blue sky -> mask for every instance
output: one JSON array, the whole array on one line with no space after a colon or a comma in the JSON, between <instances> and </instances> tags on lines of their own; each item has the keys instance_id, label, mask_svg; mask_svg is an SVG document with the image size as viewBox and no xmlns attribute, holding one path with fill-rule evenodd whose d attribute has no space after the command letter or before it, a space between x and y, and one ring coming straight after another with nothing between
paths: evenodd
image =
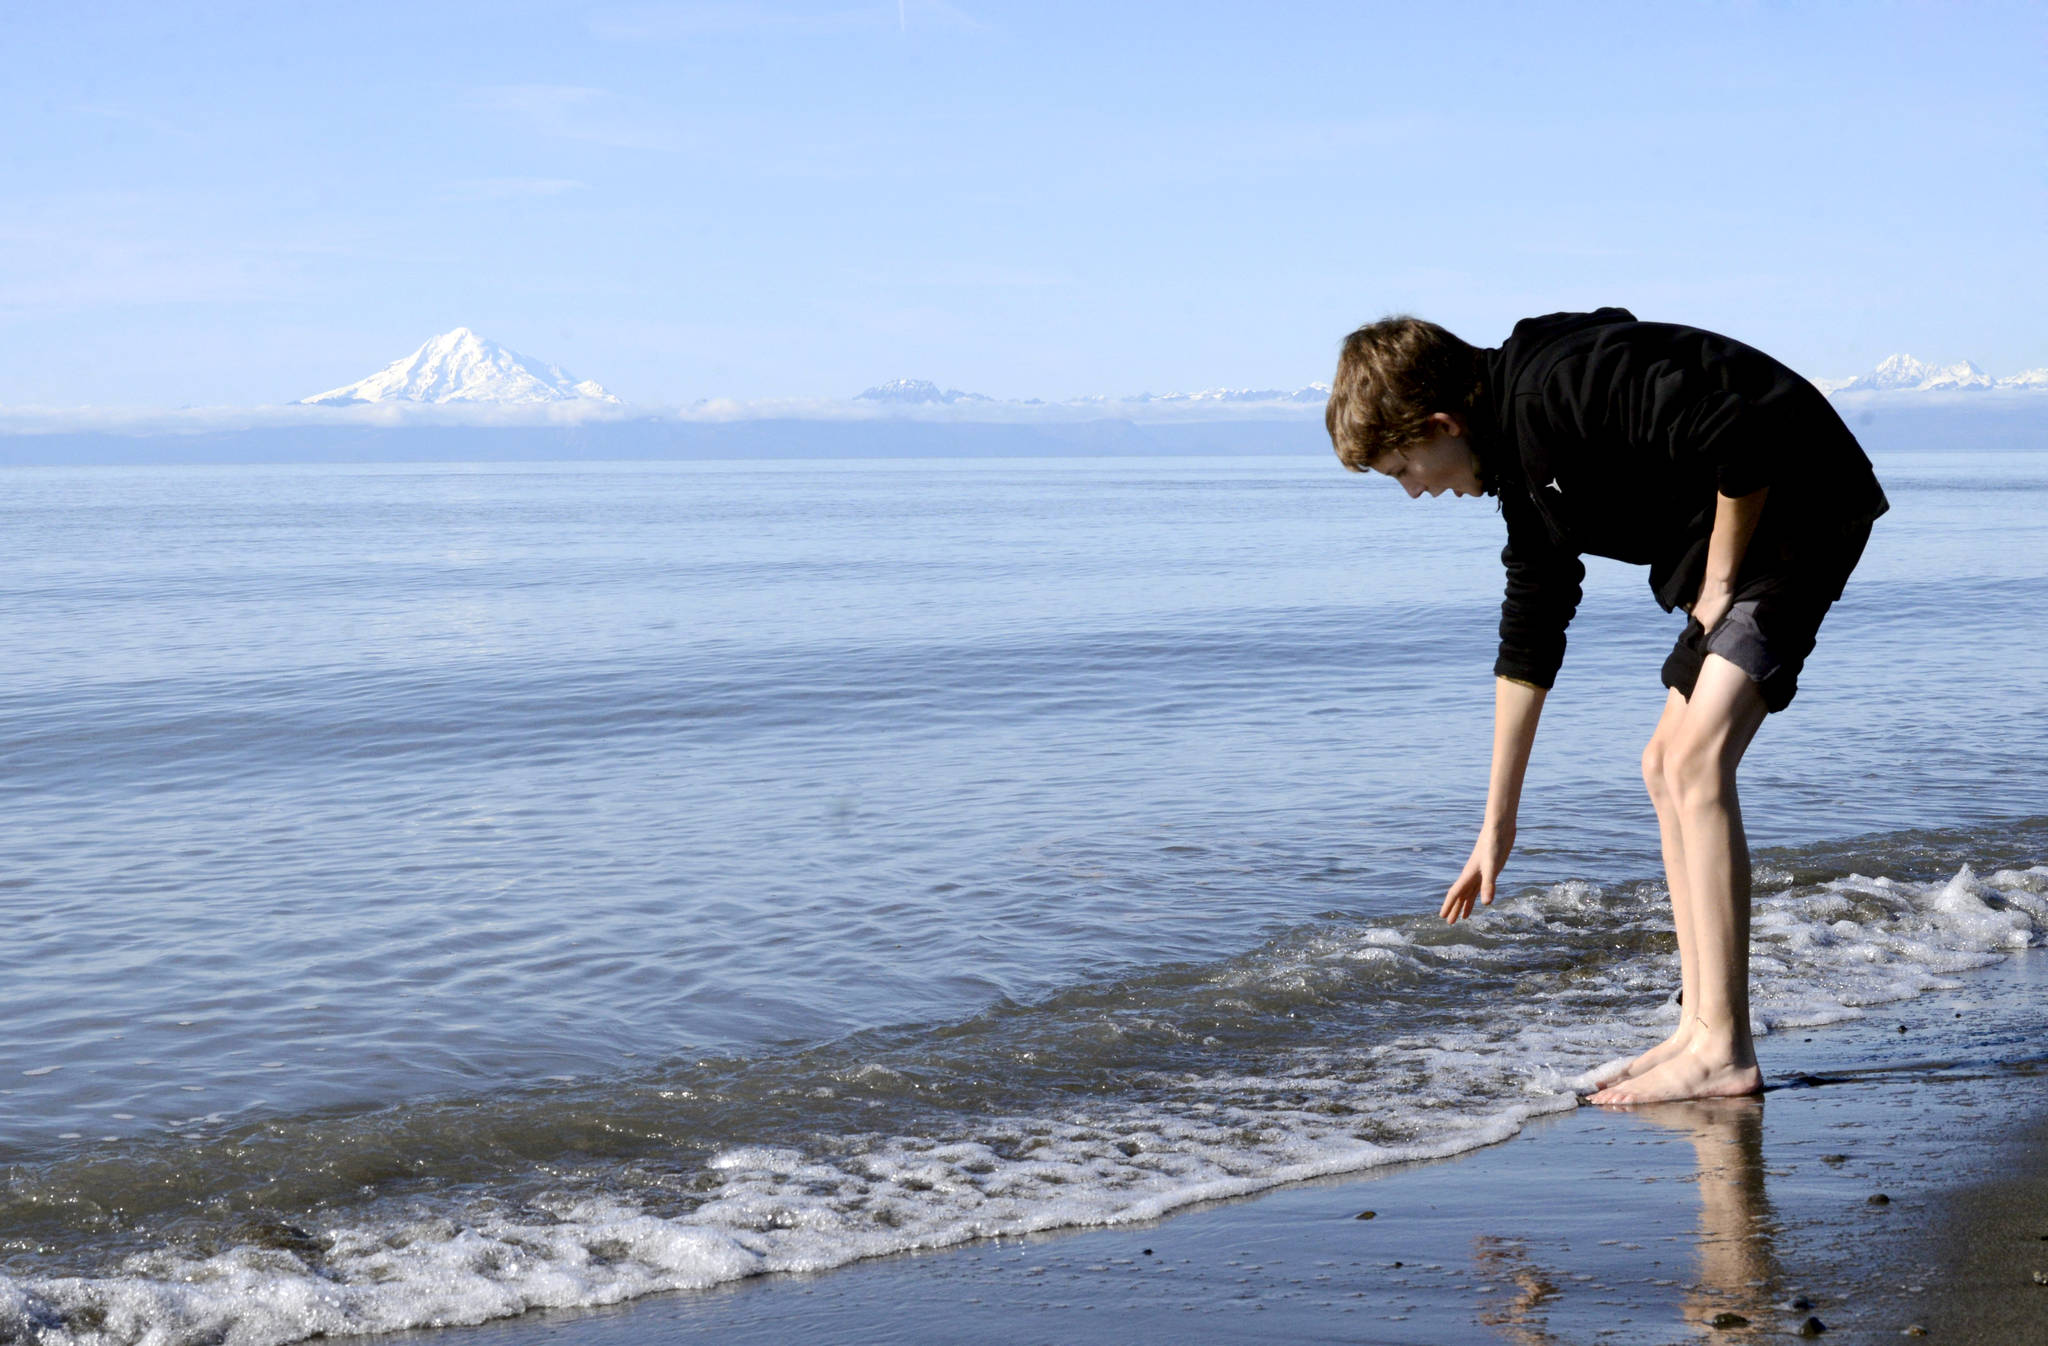
<instances>
[{"instance_id":1,"label":"blue sky","mask_svg":"<svg viewBox=\"0 0 2048 1346\"><path fill-rule=\"evenodd\" d=\"M1731 332L1818 376L1854 373L1897 349L2008 373L2048 364L2048 6L1940 4L1380 4L758 3L544 5L489 3L12 6L0 44L0 406L278 403L354 379L456 324L599 380L632 402L845 394L901 374L1010 398L1299 384L1325 378L1344 330L1391 310L1417 311L1489 345L1523 314L1606 303Z\"/></svg>"}]
</instances>

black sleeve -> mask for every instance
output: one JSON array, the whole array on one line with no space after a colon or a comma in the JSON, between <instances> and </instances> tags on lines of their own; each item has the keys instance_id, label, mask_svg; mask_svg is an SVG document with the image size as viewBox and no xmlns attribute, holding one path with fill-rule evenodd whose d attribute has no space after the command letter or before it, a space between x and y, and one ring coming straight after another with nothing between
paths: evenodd
<instances>
[{"instance_id":1,"label":"black sleeve","mask_svg":"<svg viewBox=\"0 0 2048 1346\"><path fill-rule=\"evenodd\" d=\"M1508 541L1501 554L1506 576L1499 631L1499 651L1494 670L1497 676L1550 689L1564 657L1567 627L1580 601L1585 570L1578 555L1553 540L1528 499L1512 484L1502 490L1502 509L1508 525Z\"/></svg>"}]
</instances>

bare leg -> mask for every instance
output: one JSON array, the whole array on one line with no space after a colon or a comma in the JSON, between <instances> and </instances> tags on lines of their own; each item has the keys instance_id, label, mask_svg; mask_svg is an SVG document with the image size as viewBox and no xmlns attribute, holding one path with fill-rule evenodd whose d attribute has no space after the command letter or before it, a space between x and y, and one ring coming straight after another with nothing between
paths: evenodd
<instances>
[{"instance_id":1,"label":"bare leg","mask_svg":"<svg viewBox=\"0 0 2048 1346\"><path fill-rule=\"evenodd\" d=\"M1684 696L1672 689L1642 759L1644 779L1658 818L1662 854L1681 962L1681 1007L1678 1025L1664 1041L1638 1056L1623 1069L1596 1081L1602 1089L1646 1072L1682 1049L1690 1039L1694 1025L1693 1010L1700 1002L1689 898L1689 880L1676 797L1667 784L1667 753L1684 720L1688 704Z\"/></svg>"},{"instance_id":2,"label":"bare leg","mask_svg":"<svg viewBox=\"0 0 2048 1346\"><path fill-rule=\"evenodd\" d=\"M1750 864L1736 790L1736 768L1767 713L1760 693L1739 667L1710 653L1664 753L1666 787L1675 804L1686 885L1685 904L1694 974L1686 986L1684 1014L1692 1030L1683 1046L1660 1063L1592 1096L1596 1103L1635 1103L1756 1093L1763 1087L1750 1036L1748 990Z\"/></svg>"}]
</instances>

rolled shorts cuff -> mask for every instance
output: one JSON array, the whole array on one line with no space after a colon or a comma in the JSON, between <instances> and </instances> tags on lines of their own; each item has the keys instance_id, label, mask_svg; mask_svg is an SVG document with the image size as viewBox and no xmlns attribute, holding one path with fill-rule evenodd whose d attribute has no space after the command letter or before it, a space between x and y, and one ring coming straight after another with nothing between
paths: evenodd
<instances>
[{"instance_id":1,"label":"rolled shorts cuff","mask_svg":"<svg viewBox=\"0 0 2048 1346\"><path fill-rule=\"evenodd\" d=\"M1861 557L1871 533L1871 522L1862 521L1839 528L1797 534L1797 542L1751 540L1753 566L1738 587L1731 607L1710 633L1691 618L1662 667L1662 683L1690 700L1706 655L1717 654L1739 667L1758 688L1770 713L1782 711L1796 695L1799 674L1815 645L1819 628Z\"/></svg>"},{"instance_id":2,"label":"rolled shorts cuff","mask_svg":"<svg viewBox=\"0 0 2048 1346\"><path fill-rule=\"evenodd\" d=\"M1743 671L1758 688L1770 713L1784 709L1796 695L1798 675L1813 645L1819 622L1796 623L1768 634L1759 620L1759 600L1743 600L1733 604L1710 633L1695 618L1690 621L1662 667L1662 683L1689 699L1707 655L1716 653Z\"/></svg>"}]
</instances>

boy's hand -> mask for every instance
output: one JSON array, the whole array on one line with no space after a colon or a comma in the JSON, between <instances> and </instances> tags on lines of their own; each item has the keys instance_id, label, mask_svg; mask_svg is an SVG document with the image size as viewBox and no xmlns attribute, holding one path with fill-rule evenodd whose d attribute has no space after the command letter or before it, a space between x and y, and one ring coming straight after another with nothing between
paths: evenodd
<instances>
[{"instance_id":1,"label":"boy's hand","mask_svg":"<svg viewBox=\"0 0 2048 1346\"><path fill-rule=\"evenodd\" d=\"M1700 623L1703 632L1712 632L1732 606L1734 596L1732 587L1715 585L1710 582L1704 586L1691 611L1691 616Z\"/></svg>"},{"instance_id":2,"label":"boy's hand","mask_svg":"<svg viewBox=\"0 0 2048 1346\"><path fill-rule=\"evenodd\" d=\"M1706 632L1711 632L1732 606L1736 584L1749 543L1758 525L1769 493L1766 487L1739 498L1717 494L1714 519L1702 587L1691 613Z\"/></svg>"},{"instance_id":3,"label":"boy's hand","mask_svg":"<svg viewBox=\"0 0 2048 1346\"><path fill-rule=\"evenodd\" d=\"M1510 823L1503 828L1483 827L1471 855L1457 880L1452 884L1439 912L1445 921L1453 924L1471 914L1475 901L1491 906L1495 896L1497 876L1504 867L1514 842L1514 826Z\"/></svg>"}]
</instances>

